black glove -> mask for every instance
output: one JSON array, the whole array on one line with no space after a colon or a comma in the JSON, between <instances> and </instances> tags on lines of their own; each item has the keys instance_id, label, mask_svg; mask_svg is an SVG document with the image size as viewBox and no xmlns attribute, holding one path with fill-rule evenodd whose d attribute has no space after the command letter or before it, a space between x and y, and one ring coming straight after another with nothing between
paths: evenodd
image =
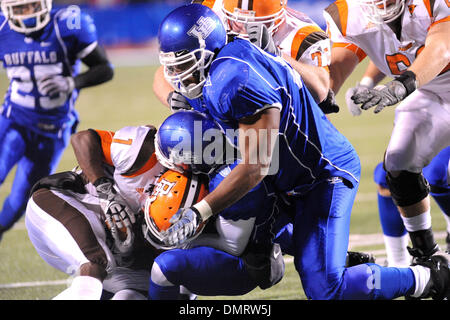
<instances>
[{"instance_id":1,"label":"black glove","mask_svg":"<svg viewBox=\"0 0 450 320\"><path fill-rule=\"evenodd\" d=\"M274 55L278 56L282 55L280 49L276 46L272 36L265 25L260 23L255 23L249 22L246 26L248 36L251 43L265 51Z\"/></svg>"},{"instance_id":2,"label":"black glove","mask_svg":"<svg viewBox=\"0 0 450 320\"><path fill-rule=\"evenodd\" d=\"M385 85L378 86L372 89L367 89L355 94L351 98L355 104L362 104L361 107L364 111L374 106L376 106L374 113L378 113L387 106L392 106L404 99L417 88L416 81L416 77L414 73L410 71L406 71L399 77L394 80L389 82Z\"/></svg>"},{"instance_id":3,"label":"black glove","mask_svg":"<svg viewBox=\"0 0 450 320\"><path fill-rule=\"evenodd\" d=\"M172 112L175 112L181 110L188 110L192 109L192 108L189 103L183 95L175 91L171 91L173 92L170 92L167 98L167 101L169 105Z\"/></svg>"},{"instance_id":4,"label":"black glove","mask_svg":"<svg viewBox=\"0 0 450 320\"><path fill-rule=\"evenodd\" d=\"M324 113L324 114L337 113L339 112L339 107L336 103L335 96L334 92L330 89L329 89L327 97L321 102L318 105L320 108Z\"/></svg>"}]
</instances>

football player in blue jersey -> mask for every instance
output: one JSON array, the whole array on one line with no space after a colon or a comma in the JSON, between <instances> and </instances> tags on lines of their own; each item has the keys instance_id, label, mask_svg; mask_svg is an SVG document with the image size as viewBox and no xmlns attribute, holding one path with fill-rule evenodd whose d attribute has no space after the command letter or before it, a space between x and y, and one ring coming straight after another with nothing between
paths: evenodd
<instances>
[{"instance_id":1,"label":"football player in blue jersey","mask_svg":"<svg viewBox=\"0 0 450 320\"><path fill-rule=\"evenodd\" d=\"M100 84L113 78L113 69L103 49L97 42L96 28L92 19L75 7L52 11L52 0L2 0L0 20L0 60L6 70L10 83L3 103L0 109L0 184L4 181L13 166L18 165L11 192L5 200L0 215L0 236L14 224L23 214L31 188L35 182L53 172L57 165L65 148L69 142L70 135L75 132L79 117L74 107L80 89ZM81 61L88 67L87 71L80 73Z\"/></svg>"},{"instance_id":2,"label":"football player in blue jersey","mask_svg":"<svg viewBox=\"0 0 450 320\"><path fill-rule=\"evenodd\" d=\"M178 249L176 243L167 245L163 242L164 232L155 231L155 228L147 228L146 237L157 248L169 250L162 253L156 258L151 269L149 298L153 300L161 299L168 300L177 299L182 285L194 294L207 296L230 295L244 295L258 286L264 290L279 282L284 274L284 263L280 246L273 243L273 224L278 213L277 196L269 184L263 181L252 189L237 202L218 213L216 217L209 220L202 233L196 229L196 237ZM155 138L155 152L160 163L176 171L186 172L183 162L174 162L167 156L168 144L172 142L172 152L177 149L178 142L170 138L176 136L181 136L186 147L180 151L179 157L186 159L192 155L193 146L200 143L197 152L206 154L211 141L202 138L209 134L217 145L209 160L190 165L190 172L199 175L209 175L209 192L213 191L237 165L234 146L226 137L222 127L207 115L194 110L179 111L168 117L160 126ZM165 204L165 208L175 206L170 222L176 222L178 217L176 200ZM170 186L167 191L158 195L168 200L176 197L169 194ZM146 221L148 213L158 209L145 205ZM232 152L222 152L227 149ZM149 227L152 222L146 222Z\"/></svg>"},{"instance_id":3,"label":"football player in blue jersey","mask_svg":"<svg viewBox=\"0 0 450 320\"><path fill-rule=\"evenodd\" d=\"M310 299L390 299L402 296L444 298L450 295L450 270L445 256L437 255L408 268L384 267L370 263L345 268L345 261L349 235L350 214L359 183L360 169L359 159L354 149L345 137L337 131L316 104L297 73L282 59L269 54L254 46L247 40L237 39L227 44L225 30L219 18L207 7L193 4L175 9L163 21L159 29L160 60L164 67L165 77L173 87L187 98L194 109L207 113L225 129L239 133L234 140L240 151L242 159L212 192L192 207L180 209L177 221L166 231L165 244L182 244L189 240L202 222L240 200L250 190L264 180L280 193L290 198L290 209L294 213L293 236L294 261L306 294ZM167 150L168 160L176 154Z\"/></svg>"}]
</instances>

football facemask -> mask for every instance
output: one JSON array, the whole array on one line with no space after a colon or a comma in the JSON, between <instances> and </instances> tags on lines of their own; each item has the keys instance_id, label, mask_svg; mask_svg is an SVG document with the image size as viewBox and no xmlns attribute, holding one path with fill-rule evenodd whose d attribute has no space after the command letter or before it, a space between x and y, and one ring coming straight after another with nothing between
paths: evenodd
<instances>
[{"instance_id":1,"label":"football facemask","mask_svg":"<svg viewBox=\"0 0 450 320\"><path fill-rule=\"evenodd\" d=\"M361 7L364 14L369 21L375 24L379 24L392 22L400 16L403 12L405 5L405 0L356 0L360 7Z\"/></svg>"},{"instance_id":2,"label":"football facemask","mask_svg":"<svg viewBox=\"0 0 450 320\"><path fill-rule=\"evenodd\" d=\"M224 14L231 34L235 34L245 38L247 37L246 32L246 26L249 22L265 24L269 32L273 35L281 24L285 21L285 9L287 0L255 0L251 2L232 0L223 0L222 11Z\"/></svg>"},{"instance_id":3,"label":"football facemask","mask_svg":"<svg viewBox=\"0 0 450 320\"><path fill-rule=\"evenodd\" d=\"M202 180L200 176L180 173L172 170L168 170L158 179L153 189L152 194L147 197L144 209L145 223L143 226L143 231L145 239L156 248L164 250L174 249L176 247L165 245L163 241L164 233L172 224L170 220L175 213L181 208L190 207L204 198L208 193L208 186L206 182ZM195 235L191 240L195 239L203 230L205 224L201 224L198 228Z\"/></svg>"},{"instance_id":4,"label":"football facemask","mask_svg":"<svg viewBox=\"0 0 450 320\"><path fill-rule=\"evenodd\" d=\"M1 8L2 12L8 20L9 26L14 31L27 34L38 31L45 27L50 20L50 13L52 6L52 0L1 0Z\"/></svg>"}]
</instances>

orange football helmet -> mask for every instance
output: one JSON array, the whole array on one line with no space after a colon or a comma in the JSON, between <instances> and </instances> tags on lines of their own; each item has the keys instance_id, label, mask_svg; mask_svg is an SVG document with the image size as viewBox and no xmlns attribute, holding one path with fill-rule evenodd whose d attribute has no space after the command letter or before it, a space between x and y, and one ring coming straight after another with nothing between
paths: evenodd
<instances>
[{"instance_id":1,"label":"orange football helmet","mask_svg":"<svg viewBox=\"0 0 450 320\"><path fill-rule=\"evenodd\" d=\"M201 176L187 173L183 174L173 170L169 170L159 177L151 194L146 200L144 210L145 224L143 225L144 237L156 248L165 250L172 249L175 247L166 246L163 241L163 234L171 225L170 219L181 208L190 207L203 199L208 193L208 184ZM196 235L200 234L205 224L201 224L197 230Z\"/></svg>"},{"instance_id":2,"label":"orange football helmet","mask_svg":"<svg viewBox=\"0 0 450 320\"><path fill-rule=\"evenodd\" d=\"M222 10L226 18L229 29L231 33L238 34L242 36L246 36L246 24L249 22L255 22L265 24L272 35L285 20L285 12L287 0L250 0L246 1L238 0L223 0Z\"/></svg>"}]
</instances>

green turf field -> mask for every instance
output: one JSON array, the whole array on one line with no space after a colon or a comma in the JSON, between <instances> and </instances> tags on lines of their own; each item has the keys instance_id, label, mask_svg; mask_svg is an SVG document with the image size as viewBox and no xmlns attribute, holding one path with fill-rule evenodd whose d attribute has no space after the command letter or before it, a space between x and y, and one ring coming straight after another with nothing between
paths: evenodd
<instances>
[{"instance_id":1,"label":"green turf field","mask_svg":"<svg viewBox=\"0 0 450 320\"><path fill-rule=\"evenodd\" d=\"M152 91L152 79L156 67L117 67L113 81L98 87L84 90L81 94L76 107L80 114L81 122L79 129L93 128L115 130L126 125L152 124L158 126L169 113L156 99ZM394 108L389 108L375 116L370 110L359 117L353 117L347 112L343 97L347 88L355 84L362 75L363 63L347 82L337 97L342 112L334 114L329 117L335 125L353 144L360 156L362 167L361 184L352 215L351 226L351 234L373 234L382 232L378 220L375 186L372 180L373 167L381 161L383 153L389 139L393 124ZM30 242L22 219L12 230L6 233L0 244L0 300L48 299L54 296L66 287L66 275L48 266L36 253ZM283 280L271 289L265 291L258 289L242 297L232 297L236 299L306 299L291 259L287 259L286 274ZM445 231L445 221L437 206L433 203L432 212L434 231ZM60 171L72 169L75 165L75 160L70 146L64 154L59 167ZM10 189L14 172L12 172L0 189L0 205ZM383 250L382 243L372 243L362 248L367 251ZM0 71L0 92L5 92L7 85L6 74ZM227 297L217 297L223 300Z\"/></svg>"}]
</instances>

